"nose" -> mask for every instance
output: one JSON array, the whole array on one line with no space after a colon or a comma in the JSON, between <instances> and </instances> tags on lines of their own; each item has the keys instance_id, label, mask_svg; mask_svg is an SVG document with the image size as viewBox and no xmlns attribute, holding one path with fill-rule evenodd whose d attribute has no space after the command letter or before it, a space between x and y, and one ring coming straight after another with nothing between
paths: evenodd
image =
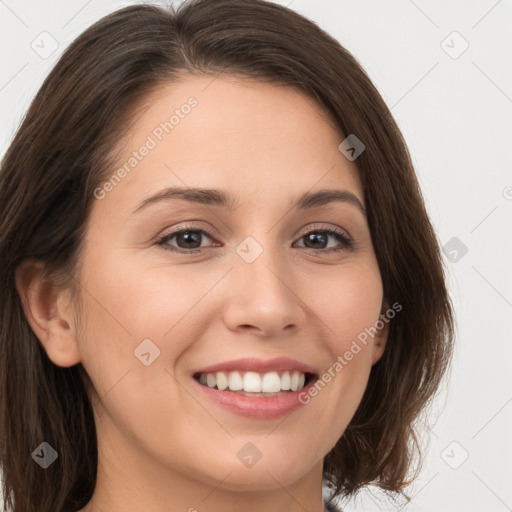
<instances>
[{"instance_id":1,"label":"nose","mask_svg":"<svg viewBox=\"0 0 512 512\"><path fill-rule=\"evenodd\" d=\"M232 331L249 332L263 338L276 338L290 335L303 328L306 318L305 305L306 297L301 297L297 289L297 276L293 269L277 251L265 251L255 261L249 263L242 258L235 258L235 268L230 272L230 276L223 316L225 325Z\"/></svg>"}]
</instances>

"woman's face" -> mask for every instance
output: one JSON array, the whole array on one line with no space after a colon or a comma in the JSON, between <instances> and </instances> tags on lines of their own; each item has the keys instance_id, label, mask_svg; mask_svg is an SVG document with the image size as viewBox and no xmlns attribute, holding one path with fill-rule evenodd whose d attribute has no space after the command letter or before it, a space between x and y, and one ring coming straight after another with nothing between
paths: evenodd
<instances>
[{"instance_id":1,"label":"woman's face","mask_svg":"<svg viewBox=\"0 0 512 512\"><path fill-rule=\"evenodd\" d=\"M188 77L148 97L131 134L124 139L110 186L103 182L96 191L77 278L81 286L83 334L77 339L81 361L93 383L92 398L97 424L100 453L110 468L158 480L163 470L234 490L269 489L289 485L310 474L320 475L323 459L341 436L361 401L373 363L381 356L386 340L371 337L349 361L344 356L360 333L376 324L383 307L382 283L364 210L364 196L355 165L337 149L343 138L317 104L294 89L230 78ZM213 389L199 382L197 372L214 366L226 372L218 377L221 386L237 387L238 376L248 386L288 387L306 371L320 377L329 367L335 376L304 404L298 401L298 392L285 391L280 397L251 397L234 391ZM342 190L338 200L322 201L321 197L295 204L303 195ZM300 374L288 383L284 371L297 369ZM171 188L182 188L187 194L171 194ZM346 363L332 371L340 356ZM192 193L192 188L219 192ZM209 382L218 375L211 368ZM188 229L189 235L173 233ZM226 205L217 199L227 196Z\"/></svg>"}]
</instances>

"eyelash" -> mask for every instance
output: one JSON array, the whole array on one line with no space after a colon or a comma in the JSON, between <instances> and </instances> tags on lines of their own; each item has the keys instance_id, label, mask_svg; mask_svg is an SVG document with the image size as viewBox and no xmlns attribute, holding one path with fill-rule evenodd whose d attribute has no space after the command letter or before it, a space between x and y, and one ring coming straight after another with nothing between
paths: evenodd
<instances>
[{"instance_id":1,"label":"eyelash","mask_svg":"<svg viewBox=\"0 0 512 512\"><path fill-rule=\"evenodd\" d=\"M204 234L213 240L214 236L210 231L204 229L200 229L196 226L188 225L176 231L165 235L158 239L156 243L165 250L177 253L191 254L200 252L204 250L204 248L199 248L186 250L174 247L168 245L168 242L177 235L186 232L196 232ZM347 235L342 232L327 226L321 226L320 228L314 229L302 235L299 240L311 233L322 233L332 235L337 238L344 247L327 249L309 249L315 252L334 253L353 248L353 242Z\"/></svg>"}]
</instances>

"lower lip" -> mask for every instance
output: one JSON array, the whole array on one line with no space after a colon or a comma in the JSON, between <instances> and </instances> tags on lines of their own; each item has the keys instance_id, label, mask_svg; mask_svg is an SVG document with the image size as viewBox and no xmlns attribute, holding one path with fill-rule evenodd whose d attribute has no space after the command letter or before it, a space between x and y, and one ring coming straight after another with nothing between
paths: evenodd
<instances>
[{"instance_id":1,"label":"lower lip","mask_svg":"<svg viewBox=\"0 0 512 512\"><path fill-rule=\"evenodd\" d=\"M241 395L231 391L222 391L200 384L197 380L192 379L205 395L227 410L238 415L253 418L269 419L276 418L286 415L304 405L299 400L299 394L307 393L308 389L314 385L314 378L301 390L273 397L254 397Z\"/></svg>"}]
</instances>

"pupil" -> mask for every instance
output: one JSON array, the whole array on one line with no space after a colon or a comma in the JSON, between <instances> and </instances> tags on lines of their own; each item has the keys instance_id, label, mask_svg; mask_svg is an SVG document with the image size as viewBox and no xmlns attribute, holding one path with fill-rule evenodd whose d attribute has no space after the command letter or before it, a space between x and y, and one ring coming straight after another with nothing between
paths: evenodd
<instances>
[{"instance_id":1,"label":"pupil","mask_svg":"<svg viewBox=\"0 0 512 512\"><path fill-rule=\"evenodd\" d=\"M187 231L178 235L179 239L183 239L187 245L191 243L194 244L197 244L192 247L188 246L187 248L195 248L200 247L200 234L196 232L191 232Z\"/></svg>"},{"instance_id":2,"label":"pupil","mask_svg":"<svg viewBox=\"0 0 512 512\"><path fill-rule=\"evenodd\" d=\"M311 234L310 234L306 237L308 241L312 241L314 242L315 240L322 239L322 242L326 243L326 234L322 233L318 234L313 233ZM314 249L315 248L315 244L313 244Z\"/></svg>"}]
</instances>

